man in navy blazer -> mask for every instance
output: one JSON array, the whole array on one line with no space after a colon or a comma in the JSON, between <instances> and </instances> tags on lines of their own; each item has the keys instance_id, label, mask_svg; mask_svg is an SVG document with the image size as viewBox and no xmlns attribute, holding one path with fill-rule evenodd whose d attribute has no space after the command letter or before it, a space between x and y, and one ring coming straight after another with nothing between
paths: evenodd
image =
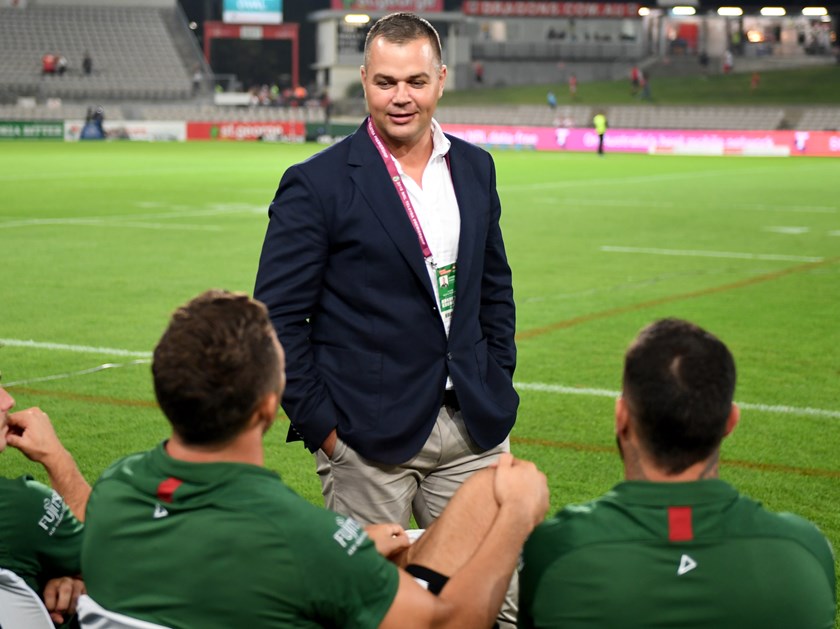
<instances>
[{"instance_id":1,"label":"man in navy blazer","mask_svg":"<svg viewBox=\"0 0 840 629\"><path fill-rule=\"evenodd\" d=\"M288 383L282 405L291 422L289 440L300 440L316 454L327 506L366 522L395 521L407 527L412 513L422 528L436 518L458 486L473 472L494 462L509 446L508 435L514 423L519 400L511 382L516 360L514 339L515 313L510 272L499 224L500 211L493 160L486 151L443 133L432 117L446 78L437 32L426 20L403 12L382 18L369 32L361 74L370 116L353 135L286 171L271 205L254 295L265 303L288 358Z\"/></svg>"}]
</instances>

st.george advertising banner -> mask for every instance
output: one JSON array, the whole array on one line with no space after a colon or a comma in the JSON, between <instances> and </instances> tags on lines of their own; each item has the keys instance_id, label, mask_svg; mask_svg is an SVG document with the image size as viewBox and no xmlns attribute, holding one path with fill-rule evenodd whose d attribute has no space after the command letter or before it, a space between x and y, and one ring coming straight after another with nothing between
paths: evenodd
<instances>
[{"instance_id":1,"label":"st.george advertising banner","mask_svg":"<svg viewBox=\"0 0 840 629\"><path fill-rule=\"evenodd\" d=\"M840 131L702 131L622 129L614 128L605 133L605 150L626 153L705 155L780 156L827 156L840 157ZM443 124L444 131L475 144L497 148L563 151L596 151L599 137L592 128L569 128L497 126L454 124Z\"/></svg>"},{"instance_id":2,"label":"st.george advertising banner","mask_svg":"<svg viewBox=\"0 0 840 629\"><path fill-rule=\"evenodd\" d=\"M299 121L287 121L283 122L187 122L187 140L256 140L290 142L296 143L305 141L306 125Z\"/></svg>"},{"instance_id":3,"label":"st.george advertising banner","mask_svg":"<svg viewBox=\"0 0 840 629\"><path fill-rule=\"evenodd\" d=\"M419 13L441 12L443 9L443 0L332 0L332 9L337 10L368 12L394 12L405 11Z\"/></svg>"}]
</instances>

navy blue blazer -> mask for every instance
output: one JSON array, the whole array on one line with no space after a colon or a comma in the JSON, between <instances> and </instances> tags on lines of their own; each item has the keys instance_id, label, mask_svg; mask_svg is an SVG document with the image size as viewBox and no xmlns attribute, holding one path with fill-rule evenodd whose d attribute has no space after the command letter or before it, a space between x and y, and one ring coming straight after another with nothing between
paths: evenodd
<instances>
[{"instance_id":1,"label":"navy blue blazer","mask_svg":"<svg viewBox=\"0 0 840 629\"><path fill-rule=\"evenodd\" d=\"M488 449L503 441L514 425L519 399L511 383L516 361L515 314L510 270L499 225L500 211L493 160L488 152L452 136L449 163L461 217L454 311L447 340L418 240L385 167L363 124L353 135L285 171L269 211L269 222L261 255L254 296L265 304L286 353L287 387L281 404L291 421L289 440L301 439L314 453L334 427L341 439L365 458L388 464L403 463L419 452L432 430L442 401L447 375L451 376L469 434L480 447Z\"/></svg>"}]
</instances>

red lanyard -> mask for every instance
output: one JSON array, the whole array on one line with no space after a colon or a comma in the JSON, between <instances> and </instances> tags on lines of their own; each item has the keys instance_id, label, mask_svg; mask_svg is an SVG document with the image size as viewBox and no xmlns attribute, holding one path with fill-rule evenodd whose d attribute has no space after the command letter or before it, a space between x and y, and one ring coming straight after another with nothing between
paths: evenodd
<instances>
[{"instance_id":1,"label":"red lanyard","mask_svg":"<svg viewBox=\"0 0 840 629\"><path fill-rule=\"evenodd\" d=\"M390 154L379 137L372 122L371 118L368 118L367 129L371 138L378 150L386 166L388 172L399 196L403 204L407 215L417 235L422 252L425 259L430 261L433 268L435 267L432 257L432 253L429 247L420 223L412 204L407 190Z\"/></svg>"}]
</instances>

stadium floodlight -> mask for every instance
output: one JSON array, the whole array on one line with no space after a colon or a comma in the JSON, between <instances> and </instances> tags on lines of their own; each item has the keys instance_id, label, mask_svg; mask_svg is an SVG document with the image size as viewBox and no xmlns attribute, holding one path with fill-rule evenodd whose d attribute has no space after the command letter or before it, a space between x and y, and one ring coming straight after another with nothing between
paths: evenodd
<instances>
[{"instance_id":1,"label":"stadium floodlight","mask_svg":"<svg viewBox=\"0 0 840 629\"><path fill-rule=\"evenodd\" d=\"M825 16L829 13L825 7L804 7L802 10L802 16Z\"/></svg>"},{"instance_id":2,"label":"stadium floodlight","mask_svg":"<svg viewBox=\"0 0 840 629\"><path fill-rule=\"evenodd\" d=\"M642 17L648 16L650 13L650 9L647 7L640 7L638 10L638 15Z\"/></svg>"},{"instance_id":3,"label":"stadium floodlight","mask_svg":"<svg viewBox=\"0 0 840 629\"><path fill-rule=\"evenodd\" d=\"M721 7L717 9L718 16L731 17L743 16L743 8L738 7L725 6L727 7Z\"/></svg>"},{"instance_id":4,"label":"stadium floodlight","mask_svg":"<svg viewBox=\"0 0 840 629\"><path fill-rule=\"evenodd\" d=\"M348 14L344 16L344 21L349 24L359 25L363 25L369 23L371 19L369 15L365 14Z\"/></svg>"},{"instance_id":5,"label":"stadium floodlight","mask_svg":"<svg viewBox=\"0 0 840 629\"><path fill-rule=\"evenodd\" d=\"M763 7L759 10L761 15L767 17L775 17L782 16L786 15L786 10L782 7Z\"/></svg>"},{"instance_id":6,"label":"stadium floodlight","mask_svg":"<svg viewBox=\"0 0 840 629\"><path fill-rule=\"evenodd\" d=\"M674 6L671 10L673 15L686 16L696 15L696 8L689 6Z\"/></svg>"}]
</instances>

